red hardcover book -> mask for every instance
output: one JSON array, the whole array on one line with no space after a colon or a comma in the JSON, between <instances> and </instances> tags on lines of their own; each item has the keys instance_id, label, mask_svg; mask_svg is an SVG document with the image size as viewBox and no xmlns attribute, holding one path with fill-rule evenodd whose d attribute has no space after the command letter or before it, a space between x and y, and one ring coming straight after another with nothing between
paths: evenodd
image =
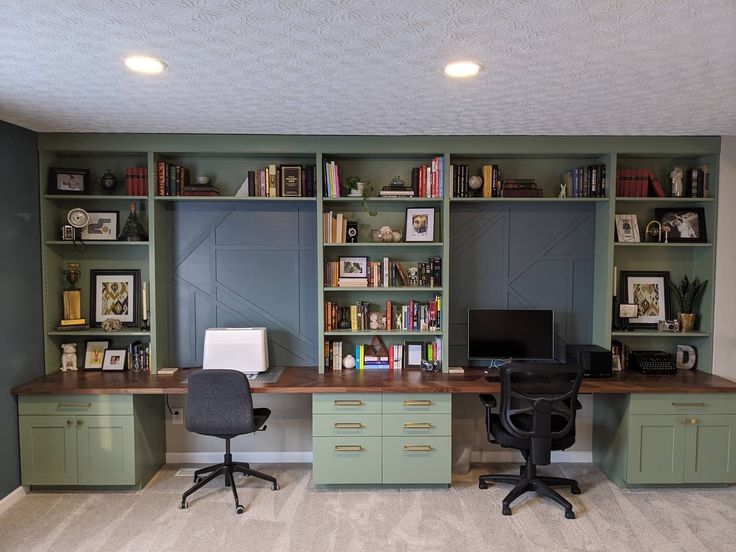
<instances>
[{"instance_id":1,"label":"red hardcover book","mask_svg":"<svg viewBox=\"0 0 736 552\"><path fill-rule=\"evenodd\" d=\"M649 171L645 169L639 169L639 197L648 197L648 189L649 179L648 175Z\"/></svg>"},{"instance_id":2,"label":"red hardcover book","mask_svg":"<svg viewBox=\"0 0 736 552\"><path fill-rule=\"evenodd\" d=\"M167 175L166 163L160 160L157 165L158 175L158 196L164 196L166 191L166 173Z\"/></svg>"},{"instance_id":3,"label":"red hardcover book","mask_svg":"<svg viewBox=\"0 0 736 552\"><path fill-rule=\"evenodd\" d=\"M147 195L147 170L145 167L137 168L137 186L134 187L135 195L143 196Z\"/></svg>"},{"instance_id":4,"label":"red hardcover book","mask_svg":"<svg viewBox=\"0 0 736 552\"><path fill-rule=\"evenodd\" d=\"M657 197L664 197L666 196L664 188L658 180L656 175L652 170L648 174L652 189Z\"/></svg>"}]
</instances>

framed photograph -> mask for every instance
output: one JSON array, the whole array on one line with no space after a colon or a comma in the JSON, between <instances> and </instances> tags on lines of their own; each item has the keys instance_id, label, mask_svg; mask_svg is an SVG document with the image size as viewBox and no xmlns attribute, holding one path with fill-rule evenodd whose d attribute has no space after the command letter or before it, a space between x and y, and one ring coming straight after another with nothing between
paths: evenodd
<instances>
[{"instance_id":1,"label":"framed photograph","mask_svg":"<svg viewBox=\"0 0 736 552\"><path fill-rule=\"evenodd\" d=\"M104 353L104 358L102 368L103 371L120 371L125 370L127 366L126 363L127 349L107 349Z\"/></svg>"},{"instance_id":2,"label":"framed photograph","mask_svg":"<svg viewBox=\"0 0 736 552\"><path fill-rule=\"evenodd\" d=\"M637 217L635 214L615 214L615 222L618 241L622 243L636 243L640 242L640 235Z\"/></svg>"},{"instance_id":3,"label":"framed photograph","mask_svg":"<svg viewBox=\"0 0 736 552\"><path fill-rule=\"evenodd\" d=\"M91 297L90 306L91 313L90 317L91 325L95 327L100 327L103 321L111 318L118 319L125 326L139 326L139 299L141 294L140 285L140 270L136 269L128 270L92 270L90 272Z\"/></svg>"},{"instance_id":4,"label":"framed photograph","mask_svg":"<svg viewBox=\"0 0 736 552\"><path fill-rule=\"evenodd\" d=\"M368 257L339 257L339 278L368 278Z\"/></svg>"},{"instance_id":5,"label":"framed photograph","mask_svg":"<svg viewBox=\"0 0 736 552\"><path fill-rule=\"evenodd\" d=\"M629 319L638 317L639 312L639 304L619 304L619 317Z\"/></svg>"},{"instance_id":6,"label":"framed photograph","mask_svg":"<svg viewBox=\"0 0 736 552\"><path fill-rule=\"evenodd\" d=\"M706 228L704 208L700 207L693 208L659 208L655 209L655 218L661 223L663 240L665 239L669 242L706 242Z\"/></svg>"},{"instance_id":7,"label":"framed photograph","mask_svg":"<svg viewBox=\"0 0 736 552\"><path fill-rule=\"evenodd\" d=\"M421 362L424 358L425 343L421 342L414 342L406 341L404 345L405 352L404 357L405 368L411 369L412 368L420 369L421 366Z\"/></svg>"},{"instance_id":8,"label":"framed photograph","mask_svg":"<svg viewBox=\"0 0 736 552\"><path fill-rule=\"evenodd\" d=\"M78 169L56 168L53 167L49 169L49 194L58 194L81 195L89 194L90 190L90 185L89 170L85 169Z\"/></svg>"},{"instance_id":9,"label":"framed photograph","mask_svg":"<svg viewBox=\"0 0 736 552\"><path fill-rule=\"evenodd\" d=\"M80 238L85 241L103 240L116 240L118 233L118 221L119 213L116 211L88 211L89 218L89 222L87 226L81 229Z\"/></svg>"},{"instance_id":10,"label":"framed photograph","mask_svg":"<svg viewBox=\"0 0 736 552\"><path fill-rule=\"evenodd\" d=\"M86 343L86 347L84 365L84 370L98 370L102 369L103 365L105 351L110 347L111 341L109 340L88 340Z\"/></svg>"},{"instance_id":11,"label":"framed photograph","mask_svg":"<svg viewBox=\"0 0 736 552\"><path fill-rule=\"evenodd\" d=\"M435 208L406 208L405 242L434 242Z\"/></svg>"},{"instance_id":12,"label":"framed photograph","mask_svg":"<svg viewBox=\"0 0 736 552\"><path fill-rule=\"evenodd\" d=\"M670 308L669 272L641 271L621 271L621 280L622 301L629 304L635 304L638 308L638 317L629 318L629 325L633 328L656 328L658 322L672 318Z\"/></svg>"}]
</instances>

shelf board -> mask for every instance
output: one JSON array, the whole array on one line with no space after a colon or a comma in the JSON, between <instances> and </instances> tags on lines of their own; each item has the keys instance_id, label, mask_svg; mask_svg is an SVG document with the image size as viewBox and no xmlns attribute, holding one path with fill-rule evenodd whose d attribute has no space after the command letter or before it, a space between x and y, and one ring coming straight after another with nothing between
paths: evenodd
<instances>
[{"instance_id":1,"label":"shelf board","mask_svg":"<svg viewBox=\"0 0 736 552\"><path fill-rule=\"evenodd\" d=\"M655 330L635 330L631 331L611 331L611 337L651 337L672 338L695 337L710 337L710 332L695 331L687 332L662 332Z\"/></svg>"},{"instance_id":2,"label":"shelf board","mask_svg":"<svg viewBox=\"0 0 736 552\"><path fill-rule=\"evenodd\" d=\"M173 202L316 202L316 197L246 197L224 196L155 196L154 201Z\"/></svg>"},{"instance_id":3,"label":"shelf board","mask_svg":"<svg viewBox=\"0 0 736 552\"><path fill-rule=\"evenodd\" d=\"M693 243L681 242L668 243L650 242L635 242L627 243L615 242L614 247L658 247L662 248L703 247L712 247L713 243L701 243L697 242Z\"/></svg>"},{"instance_id":4,"label":"shelf board","mask_svg":"<svg viewBox=\"0 0 736 552\"><path fill-rule=\"evenodd\" d=\"M393 335L400 336L408 336L412 335L421 336L442 336L442 330L422 331L417 330L413 331L407 330L406 331L386 330L362 330L358 331L346 330L332 330L323 332L325 336L374 336L372 335L389 336Z\"/></svg>"},{"instance_id":5,"label":"shelf board","mask_svg":"<svg viewBox=\"0 0 736 552\"><path fill-rule=\"evenodd\" d=\"M389 198L385 197L370 197L366 198L366 203L442 203L444 198L407 197ZM347 202L346 203L362 202L364 198L360 197L341 197L337 198L331 197L324 197L322 202L337 203Z\"/></svg>"},{"instance_id":6,"label":"shelf board","mask_svg":"<svg viewBox=\"0 0 736 552\"><path fill-rule=\"evenodd\" d=\"M82 247L91 246L149 246L149 241L127 241L105 240L97 240L85 241L83 242L79 240L74 241L64 240L48 240L44 243L49 246L54 246L58 245L69 246L78 245Z\"/></svg>"},{"instance_id":7,"label":"shelf board","mask_svg":"<svg viewBox=\"0 0 736 552\"><path fill-rule=\"evenodd\" d=\"M500 197L488 198L477 197L469 198L462 197L460 198L449 198L452 203L596 203L607 202L610 200L606 197L584 198L562 198L552 197L530 198L517 198L519 197L509 198Z\"/></svg>"},{"instance_id":8,"label":"shelf board","mask_svg":"<svg viewBox=\"0 0 736 552\"><path fill-rule=\"evenodd\" d=\"M53 331L46 332L48 336L108 336L110 337L117 336L149 337L150 337L150 331L132 330L124 330L112 332L108 332L97 328L92 328L87 330Z\"/></svg>"},{"instance_id":9,"label":"shelf board","mask_svg":"<svg viewBox=\"0 0 736 552\"><path fill-rule=\"evenodd\" d=\"M404 292L443 292L443 287L427 287L395 286L391 287L377 286L370 287L323 287L324 292L383 292L387 293Z\"/></svg>"},{"instance_id":10,"label":"shelf board","mask_svg":"<svg viewBox=\"0 0 736 552\"><path fill-rule=\"evenodd\" d=\"M86 195L82 194L78 195L66 194L45 194L43 199L66 200L74 201L85 200L102 200L109 201L130 200L134 200L138 201L143 200L147 200L148 196L115 195Z\"/></svg>"},{"instance_id":11,"label":"shelf board","mask_svg":"<svg viewBox=\"0 0 736 552\"><path fill-rule=\"evenodd\" d=\"M356 243L325 243L323 247L348 247L352 248L367 247L414 247L442 247L444 242L391 242L387 243L383 242L358 242Z\"/></svg>"},{"instance_id":12,"label":"shelf board","mask_svg":"<svg viewBox=\"0 0 736 552\"><path fill-rule=\"evenodd\" d=\"M714 197L701 198L699 197L684 197L680 198L674 197L615 197L616 202L649 203L695 203L711 202L716 201Z\"/></svg>"}]
</instances>

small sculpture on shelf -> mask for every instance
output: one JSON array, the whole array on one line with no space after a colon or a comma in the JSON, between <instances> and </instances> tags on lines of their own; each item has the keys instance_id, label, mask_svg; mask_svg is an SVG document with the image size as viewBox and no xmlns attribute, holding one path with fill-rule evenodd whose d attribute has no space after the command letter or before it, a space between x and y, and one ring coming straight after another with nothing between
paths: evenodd
<instances>
[{"instance_id":1,"label":"small sculpture on shelf","mask_svg":"<svg viewBox=\"0 0 736 552\"><path fill-rule=\"evenodd\" d=\"M65 263L65 267L62 273L70 286L62 291L63 307L63 319L61 320L57 329L60 331L67 330L76 330L88 328L86 319L82 317L81 310L81 290L75 286L80 277L79 263Z\"/></svg>"},{"instance_id":2,"label":"small sculpture on shelf","mask_svg":"<svg viewBox=\"0 0 736 552\"><path fill-rule=\"evenodd\" d=\"M121 331L123 328L122 322L118 319L114 318L108 318L103 320L101 324L102 331L110 332Z\"/></svg>"},{"instance_id":3,"label":"small sculpture on shelf","mask_svg":"<svg viewBox=\"0 0 736 552\"><path fill-rule=\"evenodd\" d=\"M119 240L128 241L147 241L148 237L146 231L140 223L138 219L135 202L130 203L130 213L118 237Z\"/></svg>"},{"instance_id":4,"label":"small sculpture on shelf","mask_svg":"<svg viewBox=\"0 0 736 552\"><path fill-rule=\"evenodd\" d=\"M658 243L662 241L662 226L660 222L655 220L651 220L647 225L645 231L645 241L649 243Z\"/></svg>"},{"instance_id":5,"label":"small sculpture on shelf","mask_svg":"<svg viewBox=\"0 0 736 552\"><path fill-rule=\"evenodd\" d=\"M67 343L61 345L62 352L61 363L62 364L60 370L63 371L77 371L77 364L76 343Z\"/></svg>"},{"instance_id":6,"label":"small sculpture on shelf","mask_svg":"<svg viewBox=\"0 0 736 552\"><path fill-rule=\"evenodd\" d=\"M101 187L107 194L112 194L117 186L117 179L113 173L108 168L106 172L98 180Z\"/></svg>"},{"instance_id":7,"label":"small sculpture on shelf","mask_svg":"<svg viewBox=\"0 0 736 552\"><path fill-rule=\"evenodd\" d=\"M669 174L671 189L671 197L684 197L684 172L682 168L678 166L672 168Z\"/></svg>"},{"instance_id":8,"label":"small sculpture on shelf","mask_svg":"<svg viewBox=\"0 0 736 552\"><path fill-rule=\"evenodd\" d=\"M351 329L351 324L349 318L349 314L350 310L348 307L340 307L340 319L337 325L337 329Z\"/></svg>"},{"instance_id":9,"label":"small sculpture on shelf","mask_svg":"<svg viewBox=\"0 0 736 552\"><path fill-rule=\"evenodd\" d=\"M371 237L374 242L382 243L400 242L402 238L402 233L397 230L393 230L389 225L385 225L380 228L371 230Z\"/></svg>"},{"instance_id":10,"label":"small sculpture on shelf","mask_svg":"<svg viewBox=\"0 0 736 552\"><path fill-rule=\"evenodd\" d=\"M558 198L567 198L567 182L563 181L560 185L561 189L559 193Z\"/></svg>"},{"instance_id":11,"label":"small sculpture on shelf","mask_svg":"<svg viewBox=\"0 0 736 552\"><path fill-rule=\"evenodd\" d=\"M417 267L409 267L407 271L408 279L408 286L415 287L419 285L419 272Z\"/></svg>"},{"instance_id":12,"label":"small sculpture on shelf","mask_svg":"<svg viewBox=\"0 0 736 552\"><path fill-rule=\"evenodd\" d=\"M344 357L342 364L343 368L348 369L354 369L356 365L356 359L351 355L349 354Z\"/></svg>"}]
</instances>

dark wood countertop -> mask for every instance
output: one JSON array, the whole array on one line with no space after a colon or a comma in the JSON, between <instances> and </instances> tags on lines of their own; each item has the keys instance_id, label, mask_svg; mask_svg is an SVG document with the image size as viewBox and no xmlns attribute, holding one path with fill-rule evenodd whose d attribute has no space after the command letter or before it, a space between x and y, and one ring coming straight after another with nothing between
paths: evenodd
<instances>
[{"instance_id":1,"label":"dark wood countertop","mask_svg":"<svg viewBox=\"0 0 736 552\"><path fill-rule=\"evenodd\" d=\"M331 393L380 392L499 393L501 383L497 380L486 380L483 370L467 370L464 375L425 373L414 370L400 371L343 371L318 374L316 367L286 367L277 383L266 384L250 383L253 393ZM59 372L40 377L12 389L13 395L74 394L183 394L187 392L186 379L192 370L180 370L172 375L157 375L129 372ZM736 393L736 382L699 371L679 371L676 375L647 376L634 372L620 372L609 378L583 380L580 392L599 394L657 393Z\"/></svg>"}]
</instances>

